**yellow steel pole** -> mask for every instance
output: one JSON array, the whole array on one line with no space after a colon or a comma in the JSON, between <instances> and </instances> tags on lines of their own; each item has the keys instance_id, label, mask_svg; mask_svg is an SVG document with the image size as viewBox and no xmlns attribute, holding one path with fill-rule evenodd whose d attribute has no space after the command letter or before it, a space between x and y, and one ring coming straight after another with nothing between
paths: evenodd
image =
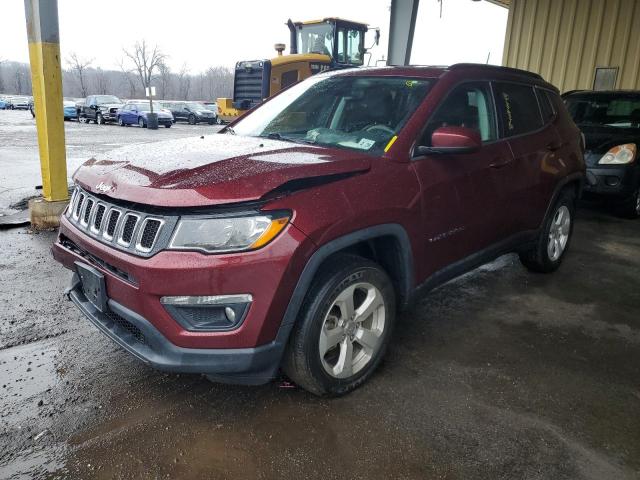
<instances>
[{"instance_id":1,"label":"yellow steel pole","mask_svg":"<svg viewBox=\"0 0 640 480\"><path fill-rule=\"evenodd\" d=\"M68 200L68 194L63 107L57 0L24 0L28 38L34 101L38 138L44 200L48 202L64 202Z\"/></svg>"}]
</instances>

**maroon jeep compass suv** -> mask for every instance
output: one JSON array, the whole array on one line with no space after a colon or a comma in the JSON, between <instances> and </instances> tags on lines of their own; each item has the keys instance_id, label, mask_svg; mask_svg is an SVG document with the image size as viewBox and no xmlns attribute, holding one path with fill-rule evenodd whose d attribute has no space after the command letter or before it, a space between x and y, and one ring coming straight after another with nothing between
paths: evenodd
<instances>
[{"instance_id":1,"label":"maroon jeep compass suv","mask_svg":"<svg viewBox=\"0 0 640 480\"><path fill-rule=\"evenodd\" d=\"M408 305L415 292L431 288L504 253L517 251L527 268L541 273L556 270L568 250L576 202L585 174L582 139L554 87L531 72L480 65L456 65L448 68L402 67L345 70L318 74L285 90L215 135L125 147L86 162L73 176L76 187L53 249L54 257L74 272L68 296L101 331L141 360L164 371L203 373L210 379L254 384L269 381L281 369L297 384L314 393L338 395L358 387L375 371L389 342L397 311Z\"/></svg>"}]
</instances>

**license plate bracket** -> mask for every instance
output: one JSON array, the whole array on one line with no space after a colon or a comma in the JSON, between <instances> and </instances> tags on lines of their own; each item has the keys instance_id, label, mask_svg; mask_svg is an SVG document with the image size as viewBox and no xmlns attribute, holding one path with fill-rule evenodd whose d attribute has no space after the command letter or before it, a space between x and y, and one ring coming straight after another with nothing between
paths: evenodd
<instances>
[{"instance_id":1,"label":"license plate bracket","mask_svg":"<svg viewBox=\"0 0 640 480\"><path fill-rule=\"evenodd\" d=\"M75 262L76 269L81 285L83 293L89 302L99 311L103 313L107 312L107 300L106 287L104 275L94 268L86 264L79 262Z\"/></svg>"}]
</instances>

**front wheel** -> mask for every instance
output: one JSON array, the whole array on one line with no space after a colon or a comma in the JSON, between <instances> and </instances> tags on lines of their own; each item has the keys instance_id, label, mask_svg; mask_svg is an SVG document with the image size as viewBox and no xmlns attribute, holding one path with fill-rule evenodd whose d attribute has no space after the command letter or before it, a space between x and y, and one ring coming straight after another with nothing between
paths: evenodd
<instances>
[{"instance_id":1,"label":"front wheel","mask_svg":"<svg viewBox=\"0 0 640 480\"><path fill-rule=\"evenodd\" d=\"M188 118L188 123L191 125L195 125L196 123L196 118L192 113Z\"/></svg>"},{"instance_id":2,"label":"front wheel","mask_svg":"<svg viewBox=\"0 0 640 480\"><path fill-rule=\"evenodd\" d=\"M100 113L99 112L96 116L96 118L95 123L99 125L103 125L104 123L104 119L102 114Z\"/></svg>"},{"instance_id":3,"label":"front wheel","mask_svg":"<svg viewBox=\"0 0 640 480\"><path fill-rule=\"evenodd\" d=\"M379 265L358 256L342 254L336 256L323 265L311 286L301 309L301 315L292 332L284 359L283 370L296 384L316 395L343 395L363 384L373 373L381 361L390 338L395 318L395 292L389 277Z\"/></svg>"},{"instance_id":4,"label":"front wheel","mask_svg":"<svg viewBox=\"0 0 640 480\"><path fill-rule=\"evenodd\" d=\"M216 116L215 124L216 123L218 125L222 125L223 123L222 119L218 116Z\"/></svg>"},{"instance_id":5,"label":"front wheel","mask_svg":"<svg viewBox=\"0 0 640 480\"><path fill-rule=\"evenodd\" d=\"M559 196L545 221L539 234L533 245L519 254L521 262L531 271L542 273L549 273L555 271L560 265L564 256L568 250L573 229L573 222L575 211L575 194L570 190L565 190Z\"/></svg>"},{"instance_id":6,"label":"front wheel","mask_svg":"<svg viewBox=\"0 0 640 480\"><path fill-rule=\"evenodd\" d=\"M165 124L165 128L171 128L172 125L170 124Z\"/></svg>"},{"instance_id":7,"label":"front wheel","mask_svg":"<svg viewBox=\"0 0 640 480\"><path fill-rule=\"evenodd\" d=\"M119 126L124 127L125 125L125 124L122 117L119 116L118 118L118 122Z\"/></svg>"},{"instance_id":8,"label":"front wheel","mask_svg":"<svg viewBox=\"0 0 640 480\"><path fill-rule=\"evenodd\" d=\"M638 187L633 194L622 206L622 213L625 217L629 218L634 219L640 218L640 187Z\"/></svg>"},{"instance_id":9,"label":"front wheel","mask_svg":"<svg viewBox=\"0 0 640 480\"><path fill-rule=\"evenodd\" d=\"M138 121L138 124L140 128L145 128L146 126L144 121L142 117L140 117Z\"/></svg>"}]
</instances>

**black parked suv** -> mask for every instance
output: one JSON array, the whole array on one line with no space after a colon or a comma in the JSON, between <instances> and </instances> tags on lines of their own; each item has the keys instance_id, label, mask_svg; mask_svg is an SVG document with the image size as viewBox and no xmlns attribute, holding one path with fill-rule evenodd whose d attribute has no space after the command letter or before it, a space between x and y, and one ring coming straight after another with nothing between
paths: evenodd
<instances>
[{"instance_id":1,"label":"black parked suv","mask_svg":"<svg viewBox=\"0 0 640 480\"><path fill-rule=\"evenodd\" d=\"M622 208L623 214L634 219L640 217L640 165L637 158L640 144L640 91L573 91L565 94L563 98L574 121L582 131L585 137L586 147L585 159L587 166L587 184L584 191L586 196L603 199Z\"/></svg>"},{"instance_id":2,"label":"black parked suv","mask_svg":"<svg viewBox=\"0 0 640 480\"><path fill-rule=\"evenodd\" d=\"M93 121L97 124L102 124L117 121L117 111L123 106L123 102L118 97L111 95L90 95L77 107L78 121L85 123Z\"/></svg>"},{"instance_id":3,"label":"black parked suv","mask_svg":"<svg viewBox=\"0 0 640 480\"><path fill-rule=\"evenodd\" d=\"M200 102L182 101L166 101L161 102L164 108L170 110L174 117L175 121L183 120L193 125L203 122L210 124L221 123L218 119L216 111L210 109Z\"/></svg>"}]
</instances>

